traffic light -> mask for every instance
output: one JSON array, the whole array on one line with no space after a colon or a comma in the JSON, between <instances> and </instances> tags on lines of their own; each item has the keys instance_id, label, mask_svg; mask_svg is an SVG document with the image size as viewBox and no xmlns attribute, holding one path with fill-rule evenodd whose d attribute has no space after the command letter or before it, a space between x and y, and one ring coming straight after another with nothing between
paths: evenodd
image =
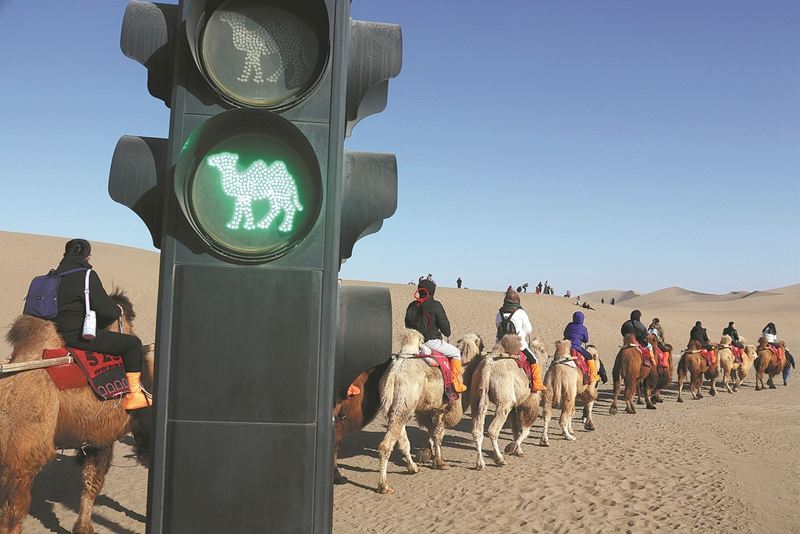
<instances>
[{"instance_id":1,"label":"traffic light","mask_svg":"<svg viewBox=\"0 0 800 534\"><path fill-rule=\"evenodd\" d=\"M155 434L148 493L148 532L290 531L329 532L332 524L332 404L360 372L387 359L391 350L391 304L387 288L338 287L338 270L360 237L375 232L396 209L397 173L394 155L345 152L344 139L360 119L385 108L388 80L400 71L400 27L350 20L348 0L182 0L177 7L133 0L126 9L121 38L122 51L148 68L148 91L171 109L169 139L122 137L114 151L109 180L110 196L140 214L161 253L157 339Z\"/></svg>"}]
</instances>

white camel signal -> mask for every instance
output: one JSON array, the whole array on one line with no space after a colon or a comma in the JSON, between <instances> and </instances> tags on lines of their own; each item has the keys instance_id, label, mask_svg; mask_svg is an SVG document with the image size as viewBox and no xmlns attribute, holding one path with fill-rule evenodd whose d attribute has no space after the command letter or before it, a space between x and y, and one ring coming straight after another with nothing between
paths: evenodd
<instances>
[{"instance_id":1,"label":"white camel signal","mask_svg":"<svg viewBox=\"0 0 800 534\"><path fill-rule=\"evenodd\" d=\"M220 20L227 23L231 26L233 44L236 49L245 53L244 63L242 73L237 79L241 82L249 82L252 74L252 81L256 83L264 83L265 79L262 70L261 64L262 56L271 56L274 70L265 80L271 82L277 82L285 72L287 67L294 67L292 77L287 81L289 86L296 86L300 84L301 67L308 67L308 61L302 53L301 40L295 27L289 21L283 21L279 26L270 20L263 21L264 26L256 24L251 28L246 24L248 20L242 13L226 12L220 16Z\"/></svg>"},{"instance_id":2,"label":"white camel signal","mask_svg":"<svg viewBox=\"0 0 800 534\"><path fill-rule=\"evenodd\" d=\"M292 231L294 212L304 210L299 201L295 180L282 161L277 161L268 166L263 160L255 160L243 173L237 169L238 155L227 152L212 155L207 158L208 165L216 168L220 171L222 188L225 194L236 198L233 216L227 227L231 229L238 229L244 217L244 229L268 228L283 209L285 213L284 219L278 230L282 232ZM268 199L270 204L270 210L261 221L255 224L252 209L252 201Z\"/></svg>"}]
</instances>

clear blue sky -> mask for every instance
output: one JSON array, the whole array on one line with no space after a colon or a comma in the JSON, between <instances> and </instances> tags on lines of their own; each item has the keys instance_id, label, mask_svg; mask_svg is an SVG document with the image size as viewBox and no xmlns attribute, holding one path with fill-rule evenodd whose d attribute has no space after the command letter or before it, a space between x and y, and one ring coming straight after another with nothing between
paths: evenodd
<instances>
[{"instance_id":1,"label":"clear blue sky","mask_svg":"<svg viewBox=\"0 0 800 534\"><path fill-rule=\"evenodd\" d=\"M404 38L403 72L390 82L388 110L359 122L347 144L349 149L396 153L399 167L399 207L380 232L360 240L341 272L342 278L403 283L432 272L439 285L454 286L459 275L468 287L495 290L548 279L558 293L621 288L647 292L671 286L712 293L775 288L800 281L800 2L740 1L599 2L352 0L352 18L401 24ZM110 199L107 192L108 171L115 144L121 135L167 136L169 110L146 91L146 69L120 52L119 37L126 0L0 0L0 153L4 174L0 191L0 230L107 241L152 250L148 231L135 214Z\"/></svg>"}]
</instances>

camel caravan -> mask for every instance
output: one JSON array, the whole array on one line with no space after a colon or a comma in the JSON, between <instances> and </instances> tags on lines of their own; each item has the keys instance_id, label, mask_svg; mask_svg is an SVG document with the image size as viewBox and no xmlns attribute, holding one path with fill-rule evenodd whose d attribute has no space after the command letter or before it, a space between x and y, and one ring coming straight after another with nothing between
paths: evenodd
<instances>
[{"instance_id":1,"label":"camel caravan","mask_svg":"<svg viewBox=\"0 0 800 534\"><path fill-rule=\"evenodd\" d=\"M597 349L589 343L582 312L576 312L550 357L545 341L533 336L529 321L510 288L496 321L497 338L491 350L484 350L484 341L475 333L465 335L453 346L446 341L451 332L443 308L426 307L427 296L420 292L409 307L433 310L433 314L414 311L400 335L400 348L381 364L365 371L351 385L351 395L334 407L334 484L348 483L338 469L338 455L343 439L381 417L387 429L378 446L377 493L387 494L394 492L388 481L389 458L395 448L399 449L409 474L419 473L421 463L439 470L448 469L444 436L469 414L475 451L475 470L485 470L484 433L488 437L495 466L507 466L506 456L525 457L523 444L541 415L543 428L539 446L549 447L549 424L555 408L560 409L559 425L565 441L580 440L572 421L580 417L585 432L597 429L592 416L600 379L607 380ZM9 361L0 363L0 533L20 533L31 502L31 487L38 472L55 459L56 449L73 449L84 474L79 513L72 532L93 533L91 511L109 469L115 442L132 432L136 444L134 453L138 461L147 466L152 422L152 407L133 409L127 404L128 389L101 393L91 381L74 374L73 349L68 349L54 321L23 314L14 321L5 337L13 349ZM709 395L715 395L718 378L729 393L736 393L753 368L757 371L756 390L764 389L764 373L770 388L791 357L784 344L767 331L755 346L736 336L723 335L719 343L710 343L694 329L677 365L677 402L682 402L683 382L688 380L693 399L701 399L704 380L709 381ZM613 397L609 412L614 415L624 381L626 413L636 414L633 398L651 410L664 401L660 394L673 380L673 347L663 342L663 331L644 329L637 309L621 328L622 341L613 366ZM120 308L119 320L107 327L133 337L134 309L124 293L116 290L110 297ZM428 444L414 455L406 428L412 418L427 432ZM142 390L153 388L153 344L143 347ZM412 324L415 313L436 328L437 337ZM501 431L507 422L512 432L508 444L501 448ZM494 417L486 430L485 421L492 411ZM431 298L435 287L428 284Z\"/></svg>"}]
</instances>

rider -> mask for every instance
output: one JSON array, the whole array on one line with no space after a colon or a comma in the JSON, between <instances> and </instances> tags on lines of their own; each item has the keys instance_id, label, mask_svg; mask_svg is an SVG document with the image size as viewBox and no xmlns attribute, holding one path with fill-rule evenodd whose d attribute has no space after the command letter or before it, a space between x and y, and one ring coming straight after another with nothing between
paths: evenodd
<instances>
[{"instance_id":1,"label":"rider","mask_svg":"<svg viewBox=\"0 0 800 534\"><path fill-rule=\"evenodd\" d=\"M654 318L648 328L647 332L651 333L656 335L658 342L659 349L663 352L667 351L665 344L664 333L663 328L658 318Z\"/></svg>"},{"instance_id":2,"label":"rider","mask_svg":"<svg viewBox=\"0 0 800 534\"><path fill-rule=\"evenodd\" d=\"M521 340L522 351L530 364L533 383L532 389L534 392L547 390L542 381L541 369L536 356L533 351L528 347L527 338L533 330L528 315L521 306L519 294L510 285L505 294L503 305L499 310L495 319L496 326L499 326L502 321L509 318Z\"/></svg>"},{"instance_id":3,"label":"rider","mask_svg":"<svg viewBox=\"0 0 800 534\"><path fill-rule=\"evenodd\" d=\"M628 334L634 334L639 344L652 350L652 345L651 347L647 340L647 330L641 321L641 312L637 309L631 312L629 320L623 323L621 330L622 337L624 337Z\"/></svg>"},{"instance_id":4,"label":"rider","mask_svg":"<svg viewBox=\"0 0 800 534\"><path fill-rule=\"evenodd\" d=\"M103 329L122 316L124 310L108 296L96 272L92 270L89 276L89 291L90 308L96 312L97 328L95 339L87 340L82 337L83 323L86 314L84 293L86 270L80 270L61 277L57 293L58 299L58 313L55 319L57 329L67 346L99 353L121 356L130 388L130 392L125 399L125 410L132 410L149 406L150 402L142 390L140 384L142 361L142 343L137 337ZM91 257L91 244L84 239L72 239L65 245L65 253L55 273L59 273L78 268L93 269L88 262Z\"/></svg>"},{"instance_id":5,"label":"rider","mask_svg":"<svg viewBox=\"0 0 800 534\"><path fill-rule=\"evenodd\" d=\"M733 345L743 350L744 346L740 341L738 333L735 327L734 321L731 321L726 328L722 330L722 335L727 335L731 337L732 341L732 345Z\"/></svg>"},{"instance_id":6,"label":"rider","mask_svg":"<svg viewBox=\"0 0 800 534\"><path fill-rule=\"evenodd\" d=\"M702 327L701 321L696 321L695 326L691 329L690 334L690 340L698 341L704 349L709 350L713 350L712 344L710 345L706 330L704 327Z\"/></svg>"},{"instance_id":7,"label":"rider","mask_svg":"<svg viewBox=\"0 0 800 534\"><path fill-rule=\"evenodd\" d=\"M454 387L458 393L466 391L467 387L460 380L461 368L461 355L458 348L442 340L442 335L449 337L451 333L451 327L442 304L433 298L437 286L429 274L427 279L420 278L417 292L420 296L423 309L431 318L432 326L425 332L420 332L425 338L425 345L450 359ZM415 325L408 321L408 314L404 323L407 328L416 329ZM416 299L408 305L407 310L418 305L420 301ZM423 298L423 294L428 295Z\"/></svg>"},{"instance_id":8,"label":"rider","mask_svg":"<svg viewBox=\"0 0 800 534\"><path fill-rule=\"evenodd\" d=\"M591 353L584 348L582 344L589 342L588 330L584 323L585 316L582 312L577 311L573 313L572 320L565 328L563 335L564 339L571 341L571 348L579 352L584 356L589 368L589 381L594 382L600 380L597 370L597 364Z\"/></svg>"}]
</instances>

